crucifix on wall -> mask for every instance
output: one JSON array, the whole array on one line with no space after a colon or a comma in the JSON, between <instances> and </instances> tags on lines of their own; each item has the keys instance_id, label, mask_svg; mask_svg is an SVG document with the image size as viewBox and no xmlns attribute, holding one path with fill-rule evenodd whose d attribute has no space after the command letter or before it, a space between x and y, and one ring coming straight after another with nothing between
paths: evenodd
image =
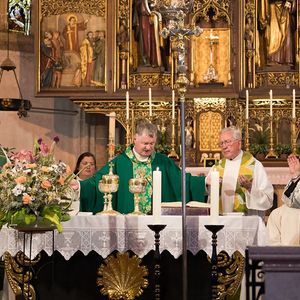
<instances>
[{"instance_id":1,"label":"crucifix on wall","mask_svg":"<svg viewBox=\"0 0 300 300\"><path fill-rule=\"evenodd\" d=\"M213 29L211 29L210 32L209 36L205 38L209 40L210 56L210 63L207 71L203 78L204 78L205 81L212 82L216 82L218 79L218 75L216 69L213 64L213 46L219 43L219 36L217 35L213 35Z\"/></svg>"}]
</instances>

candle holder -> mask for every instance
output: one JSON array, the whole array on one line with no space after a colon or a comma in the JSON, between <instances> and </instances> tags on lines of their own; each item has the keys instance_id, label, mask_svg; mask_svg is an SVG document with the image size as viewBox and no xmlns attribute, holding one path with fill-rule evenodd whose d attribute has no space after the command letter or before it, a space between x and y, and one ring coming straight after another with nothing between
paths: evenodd
<instances>
[{"instance_id":1,"label":"candle holder","mask_svg":"<svg viewBox=\"0 0 300 300\"><path fill-rule=\"evenodd\" d=\"M291 128L291 132L292 148L292 154L296 155L297 153L297 143L296 126L296 117L294 117L293 119L292 117Z\"/></svg>"},{"instance_id":2,"label":"candle holder","mask_svg":"<svg viewBox=\"0 0 300 300\"><path fill-rule=\"evenodd\" d=\"M218 299L218 270L217 251L217 232L221 230L224 226L225 225L204 225L206 229L212 232L212 247L211 266L211 299Z\"/></svg>"},{"instance_id":3,"label":"candle holder","mask_svg":"<svg viewBox=\"0 0 300 300\"><path fill-rule=\"evenodd\" d=\"M104 207L102 211L96 214L115 215L121 214L113 209L112 206L112 194L113 192L117 192L119 185L119 176L114 174L112 168L113 168L113 164L111 163L110 162L109 167L110 165L109 174L105 175L102 176L102 178L99 182L98 186L100 191L104 194L103 199L104 197Z\"/></svg>"},{"instance_id":4,"label":"candle holder","mask_svg":"<svg viewBox=\"0 0 300 300\"><path fill-rule=\"evenodd\" d=\"M249 145L250 147L249 139L249 119L246 119L245 122L245 147L246 151L250 152L249 151Z\"/></svg>"},{"instance_id":5,"label":"candle holder","mask_svg":"<svg viewBox=\"0 0 300 300\"><path fill-rule=\"evenodd\" d=\"M266 158L277 158L278 156L274 150L273 145L274 147L273 137L274 139L273 134L273 117L271 114L270 119L270 148L268 154L267 153Z\"/></svg>"},{"instance_id":6,"label":"candle holder","mask_svg":"<svg viewBox=\"0 0 300 300\"><path fill-rule=\"evenodd\" d=\"M126 147L128 147L131 142L130 139L130 124L129 119L126 119Z\"/></svg>"},{"instance_id":7,"label":"candle holder","mask_svg":"<svg viewBox=\"0 0 300 300\"><path fill-rule=\"evenodd\" d=\"M139 208L139 203L140 199L139 195L140 193L144 193L146 188L147 182L147 180L146 179L141 177L142 178L134 178L129 180L129 191L134 194L134 211L128 215L143 215Z\"/></svg>"},{"instance_id":8,"label":"candle holder","mask_svg":"<svg viewBox=\"0 0 300 300\"><path fill-rule=\"evenodd\" d=\"M172 119L171 122L172 126L172 130L171 145L171 150L169 154L168 153L168 157L175 158L175 159L179 159L179 157L175 150L175 121L176 123L175 119Z\"/></svg>"},{"instance_id":9,"label":"candle holder","mask_svg":"<svg viewBox=\"0 0 300 300\"><path fill-rule=\"evenodd\" d=\"M154 233L155 241L154 246L155 244L154 263L154 299L156 300L160 300L161 289L160 286L161 266L160 264L161 260L161 255L159 250L160 240L160 233L166 226L167 225L157 224L154 225L150 224L152 225L147 225Z\"/></svg>"}]
</instances>

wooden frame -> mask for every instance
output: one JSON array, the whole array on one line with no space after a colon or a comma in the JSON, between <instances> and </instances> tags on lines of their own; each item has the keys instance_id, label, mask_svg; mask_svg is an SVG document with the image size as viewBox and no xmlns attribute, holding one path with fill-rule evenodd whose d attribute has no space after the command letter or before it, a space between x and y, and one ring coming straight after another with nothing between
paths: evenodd
<instances>
[{"instance_id":1,"label":"wooden frame","mask_svg":"<svg viewBox=\"0 0 300 300\"><path fill-rule=\"evenodd\" d=\"M36 46L37 60L36 68L37 76L37 92L39 95L66 96L74 96L78 95L85 96L100 90L105 91L107 86L106 69L107 61L106 56L107 50L107 42L106 38L107 26L107 0L88 0L82 1L54 0L39 0L38 15L38 29Z\"/></svg>"}]
</instances>

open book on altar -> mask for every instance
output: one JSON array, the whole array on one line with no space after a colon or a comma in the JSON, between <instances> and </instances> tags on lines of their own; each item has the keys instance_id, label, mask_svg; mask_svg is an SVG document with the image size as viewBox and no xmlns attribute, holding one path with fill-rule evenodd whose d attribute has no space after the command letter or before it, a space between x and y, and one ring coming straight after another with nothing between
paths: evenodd
<instances>
[{"instance_id":1,"label":"open book on altar","mask_svg":"<svg viewBox=\"0 0 300 300\"><path fill-rule=\"evenodd\" d=\"M186 204L186 214L189 215L209 215L210 211L210 203L206 203L195 201L191 201ZM181 215L182 206L182 202L178 201L174 202L162 202L161 205L162 215Z\"/></svg>"}]
</instances>

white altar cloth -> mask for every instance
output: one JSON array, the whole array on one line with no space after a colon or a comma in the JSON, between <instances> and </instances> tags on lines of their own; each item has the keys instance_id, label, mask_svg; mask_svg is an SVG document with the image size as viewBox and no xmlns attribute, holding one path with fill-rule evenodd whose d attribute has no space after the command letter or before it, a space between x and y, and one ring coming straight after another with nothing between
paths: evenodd
<instances>
[{"instance_id":1,"label":"white altar cloth","mask_svg":"<svg viewBox=\"0 0 300 300\"><path fill-rule=\"evenodd\" d=\"M55 238L54 249L60 252L65 259L70 259L75 252L79 250L85 255L92 251L96 252L105 258L115 250L122 252L127 250L131 250L140 257L146 255L150 250L154 250L154 233L146 226L153 223L153 216L131 216L127 215L111 216L97 216L75 216L69 221L63 223L63 233L58 233L55 229L54 234ZM230 255L236 250L240 251L243 255L247 245L257 245L262 246L266 244L267 235L265 226L261 218L257 216L221 216L219 219L219 224L225 224L224 228L218 232L218 243L217 248L218 252L224 250ZM203 249L207 254L211 255L212 251L211 242L211 233L203 226L207 224L211 224L211 220L209 216L187 216L187 249L194 254ZM167 224L166 228L161 232L160 243L160 251L167 250L177 259L182 253L182 221L181 216L161 216L161 224ZM25 252L29 257L30 241L30 234L25 234L25 244L23 243L24 239L24 234L14 229L3 227L0 232L0 256L7 250L11 255L15 255L19 250L23 251L23 245L25 245ZM45 233L34 233L32 236L32 247L31 258L33 258L43 249L48 255L52 255L52 232Z\"/></svg>"}]
</instances>

